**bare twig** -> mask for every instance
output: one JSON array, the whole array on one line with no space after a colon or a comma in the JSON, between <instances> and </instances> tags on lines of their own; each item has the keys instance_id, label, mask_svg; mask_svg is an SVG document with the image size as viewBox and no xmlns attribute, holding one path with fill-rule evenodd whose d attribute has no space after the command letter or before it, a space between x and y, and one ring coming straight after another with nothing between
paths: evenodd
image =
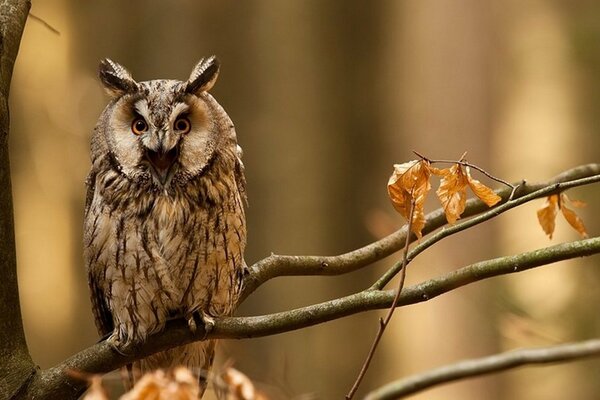
<instances>
[{"instance_id":1,"label":"bare twig","mask_svg":"<svg viewBox=\"0 0 600 400\"><path fill-rule=\"evenodd\" d=\"M406 225L394 233L382 239L358 249L347 253L335 256L302 256L272 255L254 264L250 268L240 300L242 301L264 283L276 277L289 276L324 275L330 276L339 275L351 272L372 264L389 256L402 249L407 234ZM515 192L516 199L557 183L576 180L600 174L600 163L583 165L563 172L547 182L535 184L522 183ZM426 224L422 231L425 235L447 224L444 210L441 208L426 215ZM473 216L489 210L488 206L477 198L467 200L463 218ZM512 191L509 187L494 191L505 200L509 199ZM412 235L411 241L415 239Z\"/></svg>"},{"instance_id":2,"label":"bare twig","mask_svg":"<svg viewBox=\"0 0 600 400\"><path fill-rule=\"evenodd\" d=\"M104 341L82 351L54 367L37 373L20 393L19 399L41 398L43 394L51 393L62 399L76 398L85 388L85 384L68 377L65 371L76 370L92 374L109 372L135 360L166 349L207 338L248 338L272 335L315 325L361 312L390 307L396 294L395 291L366 290L359 293L306 307L263 316L221 318L216 320L213 328L208 335L200 325L195 334L191 333L185 320L177 320L169 322L165 330L152 336L144 343L132 344L131 348L123 349L126 355L115 352L113 348ZM496 276L514 273L568 259L600 253L600 238L592 238L569 243L565 243L517 255L484 261L452 272L443 276L403 289L397 306L420 303L468 284Z\"/></svg>"},{"instance_id":3,"label":"bare twig","mask_svg":"<svg viewBox=\"0 0 600 400\"><path fill-rule=\"evenodd\" d=\"M470 163L465 160L466 152L461 156L460 160L440 160L430 159L419 153L413 150L413 153L419 157L431 163L444 163L457 164L475 169L482 173L489 178L493 180L503 184L511 188L511 195L509 196L509 200L513 198L515 192L519 185L519 184L515 185L508 182L500 178L494 176L489 173L484 169L474 164Z\"/></svg>"},{"instance_id":4,"label":"bare twig","mask_svg":"<svg viewBox=\"0 0 600 400\"><path fill-rule=\"evenodd\" d=\"M386 316L385 319L379 318L379 328L368 354L352 387L346 397L347 400L351 400L359 387L366 373L374 355L376 349L381 339L386 328L389 323L396 308L405 282L406 271L408 251L410 243L410 236L406 234L406 238L403 252L401 273L396 292L394 298ZM411 206L408 219L407 230L409 232L411 231L414 214L415 202L414 197L411 201Z\"/></svg>"},{"instance_id":5,"label":"bare twig","mask_svg":"<svg viewBox=\"0 0 600 400\"><path fill-rule=\"evenodd\" d=\"M600 356L600 339L584 341L548 347L516 350L483 358L467 360L428 371L424 373L414 375L386 385L368 394L365 400L389 400L402 398L433 387L442 384L459 380L502 371L525 365L554 363L579 360L583 358Z\"/></svg>"},{"instance_id":6,"label":"bare twig","mask_svg":"<svg viewBox=\"0 0 600 400\"><path fill-rule=\"evenodd\" d=\"M42 18L30 12L29 15L30 18L40 23L46 28L55 34L60 36L60 31L54 27Z\"/></svg>"}]
</instances>

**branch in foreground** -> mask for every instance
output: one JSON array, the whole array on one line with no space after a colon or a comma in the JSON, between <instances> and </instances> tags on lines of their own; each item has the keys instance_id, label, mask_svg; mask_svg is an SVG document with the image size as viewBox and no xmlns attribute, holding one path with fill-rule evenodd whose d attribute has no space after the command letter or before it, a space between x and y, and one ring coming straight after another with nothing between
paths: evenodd
<instances>
[{"instance_id":1,"label":"branch in foreground","mask_svg":"<svg viewBox=\"0 0 600 400\"><path fill-rule=\"evenodd\" d=\"M264 283L271 279L282 276L329 275L339 275L351 272L372 264L389 256L402 249L406 236L407 230L405 226L394 233L382 239L356 250L336 256L298 256L272 255L259 261L249 268L249 272L240 301L242 301ZM514 194L513 201L556 183L576 180L600 174L600 163L579 166L562 173L547 182L535 184L522 183ZM444 210L440 208L426 215L426 223L422 232L425 235L447 224ZM478 199L468 199L462 216L465 218L479 214L490 209L487 205ZM495 191L505 201L510 197L512 189L508 188L502 188Z\"/></svg>"},{"instance_id":2,"label":"branch in foreground","mask_svg":"<svg viewBox=\"0 0 600 400\"><path fill-rule=\"evenodd\" d=\"M86 383L69 378L67 371L74 370L92 374L109 372L135 360L159 351L206 338L248 338L272 335L315 325L365 311L391 307L396 291L365 290L365 291L345 297L293 310L262 316L221 318L216 321L213 329L208 335L200 325L195 335L191 333L184 320L171 321L164 331L149 338L145 343L125 349L126 356L115 351L104 341L84 350L58 365L35 375L33 379L20 395L22 399L37 398L43 394L52 398L75 398L86 388ZM403 289L398 305L403 306L426 301L465 285L499 275L514 273L568 259L600 253L600 237L562 244L513 256L503 257L474 264L434 279Z\"/></svg>"},{"instance_id":3,"label":"branch in foreground","mask_svg":"<svg viewBox=\"0 0 600 400\"><path fill-rule=\"evenodd\" d=\"M555 363L559 362L574 361L588 357L600 357L600 338L586 341L547 347L516 350L483 358L467 360L435 369L388 384L368 394L365 400L387 400L398 399L433 387L442 384L473 377L503 371L525 365Z\"/></svg>"}]
</instances>

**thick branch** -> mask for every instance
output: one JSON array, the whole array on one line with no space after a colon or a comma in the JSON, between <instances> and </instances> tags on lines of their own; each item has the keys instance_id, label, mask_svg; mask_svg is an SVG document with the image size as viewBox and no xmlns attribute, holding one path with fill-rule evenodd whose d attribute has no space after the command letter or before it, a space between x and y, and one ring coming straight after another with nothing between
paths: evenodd
<instances>
[{"instance_id":1,"label":"thick branch","mask_svg":"<svg viewBox=\"0 0 600 400\"><path fill-rule=\"evenodd\" d=\"M254 264L249 271L241 301L270 279L283 276L318 275L338 275L348 273L372 264L400 250L403 246L407 231L405 226L387 237L356 250L336 256L300 256L272 255ZM536 184L522 183L516 191L513 201L559 182L565 182L593 176L600 174L600 164L587 164L563 172L547 182ZM429 213L426 217L426 223L422 233L425 235L443 226L447 223L443 208ZM467 201L465 211L462 216L466 218L488 210L490 208L478 199L474 198ZM501 188L495 192L502 197L503 201L507 200L512 190L508 188Z\"/></svg>"},{"instance_id":2,"label":"thick branch","mask_svg":"<svg viewBox=\"0 0 600 400\"><path fill-rule=\"evenodd\" d=\"M388 400L397 399L446 383L487 374L503 371L525 365L555 363L560 362L573 361L588 357L600 357L600 339L585 341L548 347L516 350L483 358L467 360L435 369L388 384L368 394L365 400Z\"/></svg>"},{"instance_id":3,"label":"thick branch","mask_svg":"<svg viewBox=\"0 0 600 400\"><path fill-rule=\"evenodd\" d=\"M8 150L9 118L8 100L13 68L19 47L20 41L30 6L30 2L26 0L0 0L0 274L2 281L0 292L0 398L7 398L19 389L32 374L35 367L28 351L23 330L19 301L14 233L14 222Z\"/></svg>"},{"instance_id":4,"label":"thick branch","mask_svg":"<svg viewBox=\"0 0 600 400\"><path fill-rule=\"evenodd\" d=\"M54 398L74 398L84 390L85 382L75 381L67 376L65 372L71 369L91 373L105 373L152 353L205 338L250 338L277 334L311 326L365 311L390 307L395 295L395 291L364 290L365 291L345 297L293 310L262 316L222 318L217 320L212 331L207 334L201 327L194 335L190 332L185 322L179 320L170 322L164 331L151 337L137 348L124 349L131 356L125 356L116 352L103 342L84 350L57 366L38 374L28 387L22 398L32 398L43 393L51 393ZM561 244L513 256L509 256L480 262L463 268L443 276L403 289L398 305L403 306L426 301L465 285L495 276L518 272L563 260L600 253L600 238L592 238L570 243Z\"/></svg>"}]
</instances>

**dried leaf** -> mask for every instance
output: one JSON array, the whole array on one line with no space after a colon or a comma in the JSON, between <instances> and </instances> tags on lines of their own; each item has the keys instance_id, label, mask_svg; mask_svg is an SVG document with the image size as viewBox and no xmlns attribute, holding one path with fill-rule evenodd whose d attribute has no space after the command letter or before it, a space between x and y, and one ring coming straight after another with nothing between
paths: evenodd
<instances>
[{"instance_id":1,"label":"dried leaf","mask_svg":"<svg viewBox=\"0 0 600 400\"><path fill-rule=\"evenodd\" d=\"M466 169L466 173L469 185L474 194L487 205L491 207L501 201L501 197L495 193L491 189L472 177L470 171L470 169L467 165Z\"/></svg>"},{"instance_id":2,"label":"dried leaf","mask_svg":"<svg viewBox=\"0 0 600 400\"><path fill-rule=\"evenodd\" d=\"M224 388L225 400L268 400L264 394L256 389L253 382L243 373L229 366L220 376L221 384Z\"/></svg>"},{"instance_id":3,"label":"dried leaf","mask_svg":"<svg viewBox=\"0 0 600 400\"><path fill-rule=\"evenodd\" d=\"M547 234L551 240L555 227L555 221L558 209L560 209L566 221L584 238L588 236L583 220L570 208L566 205L570 203L570 204L576 207L582 207L586 205L585 203L577 200L570 200L565 193L561 193L559 202L559 195L551 195L546 200L546 205L537 211L539 221L546 234Z\"/></svg>"},{"instance_id":4,"label":"dried leaf","mask_svg":"<svg viewBox=\"0 0 600 400\"><path fill-rule=\"evenodd\" d=\"M548 235L551 240L555 229L555 222L557 213L558 195L552 195L548 197L547 196L545 205L537 211L538 220L542 228L547 235Z\"/></svg>"},{"instance_id":5,"label":"dried leaf","mask_svg":"<svg viewBox=\"0 0 600 400\"><path fill-rule=\"evenodd\" d=\"M571 226L584 238L588 237L588 235L582 219L571 209L566 206L567 201L568 203L568 197L562 192L561 197L560 209L564 217Z\"/></svg>"},{"instance_id":6,"label":"dried leaf","mask_svg":"<svg viewBox=\"0 0 600 400\"><path fill-rule=\"evenodd\" d=\"M226 383L227 387L228 398L238 400L255 400L255 389L251 380L243 373L231 367L226 369L222 375L222 380Z\"/></svg>"},{"instance_id":7,"label":"dried leaf","mask_svg":"<svg viewBox=\"0 0 600 400\"><path fill-rule=\"evenodd\" d=\"M429 167L429 171L433 174L439 176L444 176L450 173L450 169L449 168L441 169L434 167L430 165Z\"/></svg>"},{"instance_id":8,"label":"dried leaf","mask_svg":"<svg viewBox=\"0 0 600 400\"><path fill-rule=\"evenodd\" d=\"M198 400L200 392L198 381L189 369L184 367L180 367L168 374L161 370L157 370L151 373L145 374L128 393L121 396L120 400Z\"/></svg>"},{"instance_id":9,"label":"dried leaf","mask_svg":"<svg viewBox=\"0 0 600 400\"><path fill-rule=\"evenodd\" d=\"M424 204L428 193L431 188L429 180L431 174L429 162L425 160L414 160L406 163L394 165L394 171L388 182L388 194L396 210L408 220L410 212L411 205L414 201L414 208L411 229L419 238L423 237L421 232L425 224Z\"/></svg>"},{"instance_id":10,"label":"dried leaf","mask_svg":"<svg viewBox=\"0 0 600 400\"><path fill-rule=\"evenodd\" d=\"M161 388L165 386L167 378L163 370L158 370L151 373L145 374L135 385L129 392L120 397L120 400L157 400L161 398Z\"/></svg>"},{"instance_id":11,"label":"dried leaf","mask_svg":"<svg viewBox=\"0 0 600 400\"><path fill-rule=\"evenodd\" d=\"M464 211L466 202L466 188L468 184L467 178L464 174L460 165L458 164L454 164L443 173L439 188L436 193L441 202L441 203L446 215L447 221L451 224L455 223L456 221Z\"/></svg>"},{"instance_id":12,"label":"dried leaf","mask_svg":"<svg viewBox=\"0 0 600 400\"><path fill-rule=\"evenodd\" d=\"M109 400L108 394L106 390L103 386L101 376L95 376L97 375L91 377L90 382L90 386L86 393L82 399L83 400Z\"/></svg>"},{"instance_id":13,"label":"dried leaf","mask_svg":"<svg viewBox=\"0 0 600 400\"><path fill-rule=\"evenodd\" d=\"M569 202L571 205L577 208L582 208L587 206L587 203L583 201L577 200L572 200L568 197L566 193L562 192L564 193L561 193L561 203Z\"/></svg>"}]
</instances>

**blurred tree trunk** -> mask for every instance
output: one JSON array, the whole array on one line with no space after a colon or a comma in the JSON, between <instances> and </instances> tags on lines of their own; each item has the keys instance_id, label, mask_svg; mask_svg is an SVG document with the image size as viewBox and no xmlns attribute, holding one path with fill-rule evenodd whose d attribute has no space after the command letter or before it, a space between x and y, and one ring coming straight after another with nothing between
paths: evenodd
<instances>
[{"instance_id":1,"label":"blurred tree trunk","mask_svg":"<svg viewBox=\"0 0 600 400\"><path fill-rule=\"evenodd\" d=\"M13 69L30 6L30 1L6 1L0 1L0 273L2 277L2 284L0 288L0 398L8 398L27 380L35 368L26 344L21 315L18 287L12 194L8 142L10 122L9 111L9 94Z\"/></svg>"},{"instance_id":2,"label":"blurred tree trunk","mask_svg":"<svg viewBox=\"0 0 600 400\"><path fill-rule=\"evenodd\" d=\"M600 8L592 2L578 2L570 3L535 1L527 3L511 1L502 3L502 11L496 17L502 36L500 62L497 67L500 80L505 83L502 97L497 107L499 118L494 134L494 146L498 149L507 149L507 153L498 152L494 161L502 175L534 181L573 165L598 160L597 134L589 133L597 130L597 112L582 113L587 107L597 109L597 101L587 103L585 93L591 93L592 99L597 98L596 88L591 86L597 78L596 41L591 38L578 43L576 38L590 28L600 33L595 22L590 25L590 18L596 22ZM588 322L597 320L589 306L597 301L598 270L585 268L591 260L572 260L561 267L544 271L543 277L538 271L516 279L505 278L505 288L511 299L511 307L522 316L522 334L507 333L506 341L508 346L515 347L552 344L577 338L587 338L597 332ZM528 370L510 376L510 397L517 399L544 398L593 398L597 396L600 361L591 361L561 366L560 371ZM524 220L531 221L534 210L530 207L516 210L500 221L501 231L500 243L507 252L513 253L547 245L548 240L534 223L522 224ZM576 65L577 54L591 56L587 61L595 63L593 77L582 74L581 66ZM570 241L575 239L573 232L559 223L553 241ZM598 220L583 215L584 220L593 224ZM568 193L577 199L581 190ZM582 115L587 115L596 121L585 120ZM585 190L598 193L596 187ZM579 46L590 47L585 51Z\"/></svg>"}]
</instances>

